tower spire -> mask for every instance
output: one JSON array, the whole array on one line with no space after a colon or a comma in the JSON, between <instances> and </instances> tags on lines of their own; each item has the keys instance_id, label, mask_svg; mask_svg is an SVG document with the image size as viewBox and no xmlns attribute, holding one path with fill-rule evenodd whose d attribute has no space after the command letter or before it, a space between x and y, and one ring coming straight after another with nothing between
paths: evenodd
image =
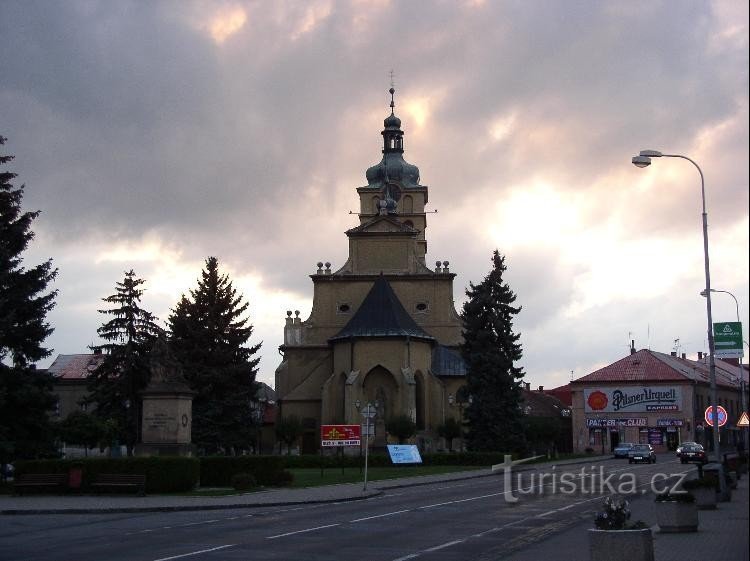
<instances>
[{"instance_id":1,"label":"tower spire","mask_svg":"<svg viewBox=\"0 0 750 561\"><path fill-rule=\"evenodd\" d=\"M390 87L389 92L391 95L391 100L390 104L391 110L391 115L394 115L394 109L395 105L394 100L395 87L394 78L394 72L392 68L390 71Z\"/></svg>"}]
</instances>

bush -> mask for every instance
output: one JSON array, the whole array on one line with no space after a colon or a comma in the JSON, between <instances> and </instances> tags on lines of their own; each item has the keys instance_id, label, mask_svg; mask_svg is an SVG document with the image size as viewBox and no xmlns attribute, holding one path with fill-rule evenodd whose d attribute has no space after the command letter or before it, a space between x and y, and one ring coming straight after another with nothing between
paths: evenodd
<instances>
[{"instance_id":1,"label":"bush","mask_svg":"<svg viewBox=\"0 0 750 561\"><path fill-rule=\"evenodd\" d=\"M192 490L199 482L200 464L197 458L177 457L127 457L125 458L90 458L63 460L39 460L17 461L16 466L16 475L35 473L68 473L72 467L82 468L82 491L90 490L90 486L99 474L137 474L146 476L146 493L180 492Z\"/></svg>"},{"instance_id":2,"label":"bush","mask_svg":"<svg viewBox=\"0 0 750 561\"><path fill-rule=\"evenodd\" d=\"M682 493L670 493L668 492L660 494L655 497L655 502L670 502L691 503L695 503L695 498L693 494L688 492Z\"/></svg>"},{"instance_id":3,"label":"bush","mask_svg":"<svg viewBox=\"0 0 750 561\"><path fill-rule=\"evenodd\" d=\"M608 497L604 500L604 510L596 514L595 525L598 530L626 530L646 528L647 526L641 520L634 523L629 522L631 516L631 512L629 508L629 503L627 500L615 499Z\"/></svg>"},{"instance_id":4,"label":"bush","mask_svg":"<svg viewBox=\"0 0 750 561\"><path fill-rule=\"evenodd\" d=\"M284 468L284 458L277 456L238 456L232 457L222 456L200 457L200 486L215 487L227 487L232 485L232 476L241 473L248 473L254 476L258 484L271 486L275 484Z\"/></svg>"},{"instance_id":5,"label":"bush","mask_svg":"<svg viewBox=\"0 0 750 561\"><path fill-rule=\"evenodd\" d=\"M594 449L591 447L586 447L585 449L585 453L589 454L593 454L594 453Z\"/></svg>"},{"instance_id":6,"label":"bush","mask_svg":"<svg viewBox=\"0 0 750 561\"><path fill-rule=\"evenodd\" d=\"M277 487L291 486L294 480L294 476L291 472L286 470L282 470L278 475L276 480L273 485Z\"/></svg>"},{"instance_id":7,"label":"bush","mask_svg":"<svg viewBox=\"0 0 750 561\"><path fill-rule=\"evenodd\" d=\"M250 490L258 486L257 481L253 474L249 473L238 473L233 475L231 479L231 483L233 488L239 491L243 491Z\"/></svg>"}]
</instances>

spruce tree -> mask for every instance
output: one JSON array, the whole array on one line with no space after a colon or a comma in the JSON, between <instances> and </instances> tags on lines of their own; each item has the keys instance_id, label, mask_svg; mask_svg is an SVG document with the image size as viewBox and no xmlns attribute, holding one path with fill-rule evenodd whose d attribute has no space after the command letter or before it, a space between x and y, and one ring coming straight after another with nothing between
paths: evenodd
<instances>
[{"instance_id":1,"label":"spruce tree","mask_svg":"<svg viewBox=\"0 0 750 561\"><path fill-rule=\"evenodd\" d=\"M116 282L115 294L101 299L114 307L97 311L113 318L97 329L98 336L107 343L90 347L96 352L105 352L105 358L88 379L89 394L86 401L96 405L96 416L117 423L122 440L126 445L130 456L139 437L139 421L141 414L141 400L140 393L148 384L150 377L149 356L155 340L162 331L156 323L157 317L139 306L144 291L141 287L146 281L137 277L132 269L126 273L122 282Z\"/></svg>"},{"instance_id":2,"label":"spruce tree","mask_svg":"<svg viewBox=\"0 0 750 561\"><path fill-rule=\"evenodd\" d=\"M34 368L33 363L49 356L51 351L43 346L43 342L53 330L46 320L46 315L53 307L57 291L46 292L57 273L50 260L29 268L23 266L22 255L35 235L30 226L40 211L24 212L21 207L24 187L15 188L10 182L16 177L15 173L0 170L0 464L16 458L33 458L53 452L53 431L47 415L54 407L55 399L52 393L52 377ZM0 165L10 162L14 157L0 154ZM0 146L4 145L6 139L0 135Z\"/></svg>"},{"instance_id":3,"label":"spruce tree","mask_svg":"<svg viewBox=\"0 0 750 561\"><path fill-rule=\"evenodd\" d=\"M472 399L465 413L470 427L467 434L467 444L470 450L515 452L524 450L523 414L519 407L522 397L520 383L524 374L521 368L514 365L522 358L522 350L519 341L520 335L513 332L513 318L522 308L512 306L517 297L502 278L506 269L504 257L495 249L492 259L493 268L479 285L471 284L466 293L468 298L463 307L461 316L464 328L464 341L461 348L462 355L467 367L467 390Z\"/></svg>"},{"instance_id":4,"label":"spruce tree","mask_svg":"<svg viewBox=\"0 0 750 561\"><path fill-rule=\"evenodd\" d=\"M196 289L190 291L189 297L183 295L169 318L172 347L183 365L185 378L197 394L193 402L192 439L204 453L233 453L250 448L254 437L251 405L257 390L255 380L259 358L254 358L261 345L246 346L252 334L253 327L244 316L249 305L237 291L227 276L219 272L218 258L208 257Z\"/></svg>"}]
</instances>

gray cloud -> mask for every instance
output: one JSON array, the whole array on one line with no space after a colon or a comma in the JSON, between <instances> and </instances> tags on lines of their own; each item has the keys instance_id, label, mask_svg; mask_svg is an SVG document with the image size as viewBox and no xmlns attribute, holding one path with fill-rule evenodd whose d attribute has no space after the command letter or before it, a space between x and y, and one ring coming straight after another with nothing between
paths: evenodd
<instances>
[{"instance_id":1,"label":"gray cloud","mask_svg":"<svg viewBox=\"0 0 750 561\"><path fill-rule=\"evenodd\" d=\"M397 109L406 130L406 158L419 166L437 214L428 216L429 258L450 259L456 272L456 306L463 300L462 287L486 274L495 244L508 255L509 276L524 309L516 324L527 336L525 366L539 376L576 368L616 359L636 314L665 309L654 295L635 305L629 296L613 297L613 305L588 309L582 317L566 317L588 266L552 232L543 247L490 239L486 231L489 207L540 181L559 194L580 197L581 230L597 237L615 224L625 232L612 243L641 239L677 241L700 233L697 177L686 163L659 161L646 171L633 169L628 159L642 147L690 153L706 171L712 239L719 239L748 216L748 95L747 6L699 2L644 2L629 4L592 2L456 3L342 3L274 2L272 6L251 2L63 3L7 1L0 6L0 34L6 55L0 62L0 101L8 150L17 156L12 167L27 186L26 206L44 210L35 227L44 246L33 248L33 256L55 257L62 274L53 345L85 347L94 337L79 326L98 324L91 295L106 296L127 264L80 263L77 256L93 245L138 240L147 232L180 251L183 262L200 264L206 255L217 255L235 271L263 276L263 290L279 289L300 300L312 296L308 276L320 258L342 265L348 251L343 231L356 224L356 187L364 183L364 170L380 158L380 130L388 109L388 69L396 70ZM221 44L214 43L205 28L218 9L241 4L248 15L244 27ZM747 274L728 274L737 264L715 262L716 281L741 296L747 311ZM700 307L688 313L676 305L665 332L689 325L697 342L703 330ZM676 277L673 293L694 292L702 270L696 262L696 278ZM589 344L582 344L581 323L602 325L603 333ZM506 137L493 142L488 131L503 117L510 122ZM424 125L410 113L411 104L428 97ZM747 233L732 242L736 255L747 255ZM276 359L274 349L264 349L264 368L270 372ZM166 309L173 304L158 299L153 305ZM279 334L255 333L268 342Z\"/></svg>"}]
</instances>

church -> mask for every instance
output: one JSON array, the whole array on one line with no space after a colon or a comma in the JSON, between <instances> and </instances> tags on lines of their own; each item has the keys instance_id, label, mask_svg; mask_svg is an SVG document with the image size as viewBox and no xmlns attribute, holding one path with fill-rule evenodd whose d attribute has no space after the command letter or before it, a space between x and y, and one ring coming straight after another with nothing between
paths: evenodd
<instances>
[{"instance_id":1,"label":"church","mask_svg":"<svg viewBox=\"0 0 750 561\"><path fill-rule=\"evenodd\" d=\"M426 263L428 186L420 184L419 168L404 160L404 135L400 120L394 113L394 91L391 87L391 113L384 119L382 160L366 170L367 185L356 188L360 200L359 225L346 231L349 247L348 259L340 269L332 271L330 263L319 263L313 276L313 304L309 317L303 320L298 312L287 312L283 345L279 348L283 358L274 375L281 417L296 415L304 425L301 453L315 453L320 447L320 424L362 424L361 409L369 403L376 407L375 431L370 444L381 447L388 442L384 424L395 415L407 415L417 424L416 442L424 452L444 447L436 431L449 417L460 418L465 403L465 366L458 349L462 341L462 323L453 303L453 274L447 261L437 262L433 270Z\"/></svg>"}]
</instances>

